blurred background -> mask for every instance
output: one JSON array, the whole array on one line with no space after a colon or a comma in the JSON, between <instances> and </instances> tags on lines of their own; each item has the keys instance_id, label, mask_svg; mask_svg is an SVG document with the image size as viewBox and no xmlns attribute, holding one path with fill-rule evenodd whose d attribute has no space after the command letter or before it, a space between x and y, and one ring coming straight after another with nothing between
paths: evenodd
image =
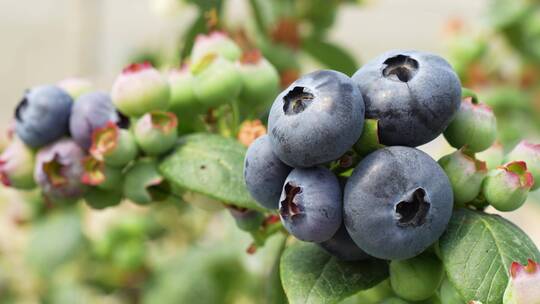
<instances>
[{"instance_id":1,"label":"blurred background","mask_svg":"<svg viewBox=\"0 0 540 304\"><path fill-rule=\"evenodd\" d=\"M500 139L507 150L523 138L540 143L540 8L536 1L516 0L447 0L443 1L417 0L400 1L392 0L343 1L333 0L231 0L225 1L149 0L0 0L0 36L3 42L0 48L0 129L7 130L15 107L26 88L43 83L54 83L69 77L84 77L94 83L98 89L109 91L115 76L130 62L148 60L163 68L179 65L195 35L209 27L224 28L240 43L255 44L278 69L284 85L301 74L322 67L339 69L350 75L365 61L388 49L409 48L435 52L447 58L457 71L464 85L477 91L480 99L493 107L498 117ZM232 218L220 208L205 210L179 202L143 208L127 203L101 212L84 207L48 214L36 193L19 194L0 187L0 303L280 303L284 301L277 277L275 260L283 245L283 237L277 234L253 254L245 253L252 241L250 236L236 228ZM533 193L523 208L504 215L523 229L540 247L540 194ZM421 148L437 159L451 150L444 140L439 139ZM212 11L218 2L224 5Z\"/></svg>"}]
</instances>

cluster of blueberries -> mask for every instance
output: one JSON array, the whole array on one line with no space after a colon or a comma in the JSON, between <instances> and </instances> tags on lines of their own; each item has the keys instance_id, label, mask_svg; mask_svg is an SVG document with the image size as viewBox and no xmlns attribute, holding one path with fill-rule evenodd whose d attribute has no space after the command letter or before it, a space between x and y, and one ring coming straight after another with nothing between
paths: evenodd
<instances>
[{"instance_id":1,"label":"cluster of blueberries","mask_svg":"<svg viewBox=\"0 0 540 304\"><path fill-rule=\"evenodd\" d=\"M165 75L147 63L130 64L116 79L110 94L93 89L92 84L82 79L69 79L54 85L36 86L26 91L16 110L9 144L0 156L0 180L4 185L23 190L30 190L37 186L50 202L70 202L83 198L91 207L102 208L117 205L124 197L137 204L147 204L153 201L165 199L170 191L169 186L157 170L157 159L174 148L179 134L192 132L204 123L200 117L209 110L236 101L246 108L260 100L272 100L279 88L279 75L275 68L257 51L243 51L234 41L220 31L198 36L191 52L191 61L186 63L179 69L172 69ZM178 117L183 118L179 124Z\"/></svg>"},{"instance_id":2,"label":"cluster of blueberries","mask_svg":"<svg viewBox=\"0 0 540 304\"><path fill-rule=\"evenodd\" d=\"M351 77L332 70L314 71L297 80L275 98L268 117L268 134L258 138L248 149L244 165L245 182L253 198L266 208L278 210L283 225L297 239L315 243L342 260L361 260L370 256L387 260L403 260L418 256L434 243L445 230L455 207L483 208L489 204L500 210L509 211L521 206L534 183L533 175L540 177L540 146L522 142L506 158L513 160L503 164L502 149L496 143L496 121L491 109L478 101L474 94L462 87L452 67L442 58L430 53L415 51L389 51L368 62ZM448 142L458 150L437 162L416 147L431 141L443 133ZM479 160L482 151L487 162Z\"/></svg>"}]
</instances>

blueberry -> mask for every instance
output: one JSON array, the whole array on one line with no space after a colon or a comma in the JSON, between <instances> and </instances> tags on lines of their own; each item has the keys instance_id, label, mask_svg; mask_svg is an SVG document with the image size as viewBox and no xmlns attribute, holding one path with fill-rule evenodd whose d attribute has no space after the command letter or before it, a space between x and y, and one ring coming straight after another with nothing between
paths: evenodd
<instances>
[{"instance_id":1,"label":"blueberry","mask_svg":"<svg viewBox=\"0 0 540 304\"><path fill-rule=\"evenodd\" d=\"M360 162L347 182L344 193L344 219L347 230L356 244L370 255L382 259L406 259L417 255L437 240L444 231L451 216L453 204L453 194L450 182L443 170L430 156L419 150L407 147L396 146L380 149L370 154Z\"/></svg>"},{"instance_id":2,"label":"blueberry","mask_svg":"<svg viewBox=\"0 0 540 304\"><path fill-rule=\"evenodd\" d=\"M18 105L15 112L16 121L15 128L16 134L24 143L33 148L39 148L55 141L68 133L69 119L73 102L72 98L63 90L56 86L50 85L45 85L32 88L24 94L25 95Z\"/></svg>"},{"instance_id":3,"label":"blueberry","mask_svg":"<svg viewBox=\"0 0 540 304\"><path fill-rule=\"evenodd\" d=\"M116 122L119 120L119 116L108 94L101 92L94 92L81 95L76 101L72 109L69 128L72 137L79 146L86 150L91 147L92 139L92 134L95 129L103 127L108 122Z\"/></svg>"},{"instance_id":4,"label":"blueberry","mask_svg":"<svg viewBox=\"0 0 540 304\"><path fill-rule=\"evenodd\" d=\"M382 144L387 145L419 146L432 140L442 133L452 120L461 103L461 83L450 65L442 58L433 54L417 51L402 51L394 50L385 53L369 62L356 72L352 78L359 86L366 105L366 118L379 119L379 134Z\"/></svg>"},{"instance_id":5,"label":"blueberry","mask_svg":"<svg viewBox=\"0 0 540 304\"><path fill-rule=\"evenodd\" d=\"M84 173L83 162L85 155L84 151L71 139L62 139L39 150L36 156L36 165L34 171L34 177L36 182L40 187L44 195L48 198L54 201L60 201L80 198L86 190L86 186L82 183L82 177Z\"/></svg>"},{"instance_id":6,"label":"blueberry","mask_svg":"<svg viewBox=\"0 0 540 304\"><path fill-rule=\"evenodd\" d=\"M266 208L271 209L277 209L283 185L287 177L292 169L286 165L273 153L269 139L267 135L263 135L255 140L248 148L244 162L244 177L247 188L253 198L260 204Z\"/></svg>"},{"instance_id":7,"label":"blueberry","mask_svg":"<svg viewBox=\"0 0 540 304\"><path fill-rule=\"evenodd\" d=\"M326 241L319 244L324 250L341 260L346 261L354 261L366 259L370 256L357 246L351 238L344 225L342 224L340 228L332 238Z\"/></svg>"},{"instance_id":8,"label":"blueberry","mask_svg":"<svg viewBox=\"0 0 540 304\"><path fill-rule=\"evenodd\" d=\"M342 192L337 177L329 170L323 167L314 167L305 169L301 168L293 169L285 181L280 199L279 211L282 222L284 226L292 235L301 240L319 243L327 241L333 237L339 228L342 222Z\"/></svg>"},{"instance_id":9,"label":"blueberry","mask_svg":"<svg viewBox=\"0 0 540 304\"><path fill-rule=\"evenodd\" d=\"M270 112L268 125L270 139L275 153L283 161L292 167L310 167L328 162L339 158L357 141L361 134L364 122L364 103L360 91L350 78L339 72L328 70L322 70L307 74L294 82L275 99Z\"/></svg>"}]
</instances>

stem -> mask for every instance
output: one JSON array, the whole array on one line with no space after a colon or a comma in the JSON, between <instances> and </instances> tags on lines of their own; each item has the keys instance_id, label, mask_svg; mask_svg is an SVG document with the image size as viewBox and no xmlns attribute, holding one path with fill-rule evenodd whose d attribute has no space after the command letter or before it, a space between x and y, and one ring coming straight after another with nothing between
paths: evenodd
<instances>
[{"instance_id":1,"label":"stem","mask_svg":"<svg viewBox=\"0 0 540 304\"><path fill-rule=\"evenodd\" d=\"M237 136L239 131L240 121L241 120L240 115L241 117L240 111L239 104L237 100L231 102L232 118L232 125L231 130L233 134L233 136Z\"/></svg>"}]
</instances>

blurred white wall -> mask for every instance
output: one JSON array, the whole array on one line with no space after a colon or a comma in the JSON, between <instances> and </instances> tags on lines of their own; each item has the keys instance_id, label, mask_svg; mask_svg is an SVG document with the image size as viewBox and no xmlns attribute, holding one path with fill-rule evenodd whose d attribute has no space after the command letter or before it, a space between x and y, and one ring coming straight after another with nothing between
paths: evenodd
<instances>
[{"instance_id":1,"label":"blurred white wall","mask_svg":"<svg viewBox=\"0 0 540 304\"><path fill-rule=\"evenodd\" d=\"M53 83L68 76L85 76L98 83L99 88L107 90L115 76L135 49L146 46L157 49L163 47L173 46L177 43L178 35L194 16L194 11L189 6L182 6L183 13L175 15L171 11L169 18L160 18L152 8L168 0L0 0L0 38L2 42L0 49L0 129L4 129L24 89L36 84ZM367 4L360 7L350 5L342 10L332 34L332 39L346 46L358 57L366 59L390 48L412 48L443 52L444 48L441 33L444 24L451 17L459 16L474 23L481 18L481 13L486 1L449 0L443 1L421 0L368 0ZM247 14L244 0L233 0L229 5L228 12L240 20Z\"/></svg>"}]
</instances>

